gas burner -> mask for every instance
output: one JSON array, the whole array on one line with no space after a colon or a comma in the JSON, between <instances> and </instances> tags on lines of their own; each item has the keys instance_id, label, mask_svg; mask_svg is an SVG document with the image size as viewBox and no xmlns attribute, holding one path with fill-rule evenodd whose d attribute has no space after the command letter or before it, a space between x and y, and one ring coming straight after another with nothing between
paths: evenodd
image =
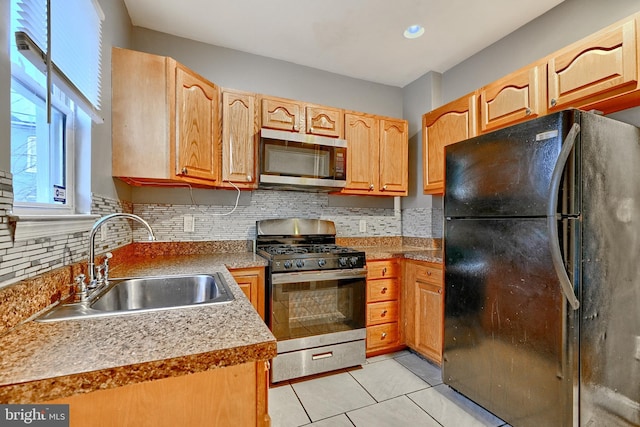
<instances>
[{"instance_id":1,"label":"gas burner","mask_svg":"<svg viewBox=\"0 0 640 427\"><path fill-rule=\"evenodd\" d=\"M309 253L307 248L302 246L282 245L276 246L269 246L264 249L270 254L277 255L301 254Z\"/></svg>"}]
</instances>

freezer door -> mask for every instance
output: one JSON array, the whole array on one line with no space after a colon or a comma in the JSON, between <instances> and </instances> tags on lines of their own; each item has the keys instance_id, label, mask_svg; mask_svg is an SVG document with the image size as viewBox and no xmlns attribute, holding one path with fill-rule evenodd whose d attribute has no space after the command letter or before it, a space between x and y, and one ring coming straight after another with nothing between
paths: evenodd
<instances>
[{"instance_id":1,"label":"freezer door","mask_svg":"<svg viewBox=\"0 0 640 427\"><path fill-rule=\"evenodd\" d=\"M583 289L581 325L581 426L640 426L640 132L637 128L601 117L588 116L583 119L584 138L583 143L583 244L582 263Z\"/></svg>"},{"instance_id":2,"label":"freezer door","mask_svg":"<svg viewBox=\"0 0 640 427\"><path fill-rule=\"evenodd\" d=\"M552 264L546 218L526 218L522 219L446 219L445 224L445 321L443 363L443 381L514 426L572 426L575 401L574 386L576 381L577 361L570 344L577 340L569 318L577 312L567 309L567 302L562 292Z\"/></svg>"},{"instance_id":3,"label":"freezer door","mask_svg":"<svg viewBox=\"0 0 640 427\"><path fill-rule=\"evenodd\" d=\"M565 139L574 121L579 120L579 113L574 110L566 110L461 142L447 147L445 168L446 180L444 212L445 217L518 217L547 215L552 174ZM575 154L573 151L566 170L566 178L562 181L559 195L563 200L558 204L559 212L570 215L577 214L577 203L567 202L568 198L573 196Z\"/></svg>"}]
</instances>

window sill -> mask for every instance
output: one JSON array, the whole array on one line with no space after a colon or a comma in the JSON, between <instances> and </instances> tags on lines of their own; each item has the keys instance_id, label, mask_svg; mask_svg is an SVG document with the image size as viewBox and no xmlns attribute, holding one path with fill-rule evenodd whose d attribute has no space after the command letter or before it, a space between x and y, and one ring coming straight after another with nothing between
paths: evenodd
<instances>
[{"instance_id":1,"label":"window sill","mask_svg":"<svg viewBox=\"0 0 640 427\"><path fill-rule=\"evenodd\" d=\"M100 218L100 215L80 214L72 215L9 215L9 221L14 224L14 241L16 242L75 233L89 231L96 220Z\"/></svg>"}]
</instances>

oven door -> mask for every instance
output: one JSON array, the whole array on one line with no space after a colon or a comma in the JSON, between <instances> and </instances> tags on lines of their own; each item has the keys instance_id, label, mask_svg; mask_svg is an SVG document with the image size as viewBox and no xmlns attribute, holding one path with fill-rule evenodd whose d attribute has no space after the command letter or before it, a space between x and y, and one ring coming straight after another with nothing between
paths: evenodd
<instances>
[{"instance_id":1,"label":"oven door","mask_svg":"<svg viewBox=\"0 0 640 427\"><path fill-rule=\"evenodd\" d=\"M271 303L270 324L272 332L279 342L287 340L298 340L310 337L352 331L365 328L365 316L366 268L355 269L277 273L271 275Z\"/></svg>"}]
</instances>

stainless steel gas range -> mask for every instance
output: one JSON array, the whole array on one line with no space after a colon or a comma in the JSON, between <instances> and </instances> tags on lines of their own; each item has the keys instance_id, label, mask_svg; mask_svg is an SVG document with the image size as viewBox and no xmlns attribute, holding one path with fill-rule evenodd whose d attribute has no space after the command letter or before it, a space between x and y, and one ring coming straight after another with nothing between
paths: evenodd
<instances>
[{"instance_id":1,"label":"stainless steel gas range","mask_svg":"<svg viewBox=\"0 0 640 427\"><path fill-rule=\"evenodd\" d=\"M336 228L332 221L293 218L257 221L256 252L269 260L266 279L266 321L277 340L278 356L272 361L271 381L276 382L363 364L365 360L365 304L366 282L365 253L335 244Z\"/></svg>"}]
</instances>

